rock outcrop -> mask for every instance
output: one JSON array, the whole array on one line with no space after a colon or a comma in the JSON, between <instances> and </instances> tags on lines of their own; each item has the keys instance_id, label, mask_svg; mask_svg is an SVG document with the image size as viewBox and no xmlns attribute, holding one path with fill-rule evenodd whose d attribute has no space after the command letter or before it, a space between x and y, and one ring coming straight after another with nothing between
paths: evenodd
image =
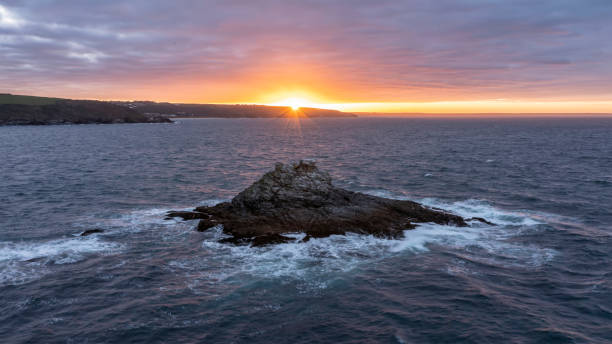
<instances>
[{"instance_id":1,"label":"rock outcrop","mask_svg":"<svg viewBox=\"0 0 612 344\"><path fill-rule=\"evenodd\" d=\"M404 200L393 200L350 191L335 187L329 174L318 169L313 161L301 161L295 164L276 164L275 168L231 200L211 207L198 207L192 212L169 212L167 217L180 217L184 219L201 219L196 229L203 231L218 225L223 225L223 232L232 236L221 241L236 244L250 244L254 246L283 243L296 240L283 234L299 232L306 234L303 241L315 238L352 233L365 234L388 238L398 238L403 236L404 230L415 228L417 223L431 222L444 225L467 226L466 220L459 216L425 207L415 202Z\"/></svg>"}]
</instances>

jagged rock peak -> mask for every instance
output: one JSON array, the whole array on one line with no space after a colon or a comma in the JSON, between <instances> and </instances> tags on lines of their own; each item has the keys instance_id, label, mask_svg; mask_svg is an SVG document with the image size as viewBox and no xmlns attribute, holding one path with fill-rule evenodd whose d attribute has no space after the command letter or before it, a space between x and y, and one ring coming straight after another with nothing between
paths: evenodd
<instances>
[{"instance_id":1,"label":"jagged rock peak","mask_svg":"<svg viewBox=\"0 0 612 344\"><path fill-rule=\"evenodd\" d=\"M311 190L328 191L332 186L332 180L329 173L321 171L318 169L314 160L300 160L300 162L288 164L276 163L274 170L264 175L261 180L271 177L272 181L283 187L298 188L305 190Z\"/></svg>"},{"instance_id":2,"label":"jagged rock peak","mask_svg":"<svg viewBox=\"0 0 612 344\"><path fill-rule=\"evenodd\" d=\"M261 208L268 208L280 202L294 202L296 206L305 201L321 200L325 198L333 189L331 176L327 172L319 171L314 160L300 160L299 162L287 164L276 163L274 170L265 174L257 181L249 187L237 195L231 202L234 207L243 208L254 210Z\"/></svg>"}]
</instances>

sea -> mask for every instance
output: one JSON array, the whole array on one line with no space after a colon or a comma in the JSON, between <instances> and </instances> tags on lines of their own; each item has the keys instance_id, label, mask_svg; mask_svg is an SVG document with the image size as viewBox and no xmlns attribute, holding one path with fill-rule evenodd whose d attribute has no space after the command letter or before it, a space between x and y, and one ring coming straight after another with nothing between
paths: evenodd
<instances>
[{"instance_id":1,"label":"sea","mask_svg":"<svg viewBox=\"0 0 612 344\"><path fill-rule=\"evenodd\" d=\"M612 343L612 118L356 118L324 119L178 119L172 124L65 125L0 127L0 343ZM219 228L204 232L195 232L196 221L164 220L166 212L227 201L280 162L314 159L321 170L329 171L336 186L383 197L412 200L466 217L483 217L496 225L475 222L467 229L426 223L394 240L354 234L265 247L235 246L216 242L225 236ZM102 229L103 233L79 236L89 229Z\"/></svg>"}]
</instances>

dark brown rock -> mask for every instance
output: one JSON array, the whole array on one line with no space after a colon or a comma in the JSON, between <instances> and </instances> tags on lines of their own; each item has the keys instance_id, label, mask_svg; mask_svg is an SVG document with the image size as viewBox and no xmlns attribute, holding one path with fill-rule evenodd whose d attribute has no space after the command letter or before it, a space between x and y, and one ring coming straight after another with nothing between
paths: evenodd
<instances>
[{"instance_id":1,"label":"dark brown rock","mask_svg":"<svg viewBox=\"0 0 612 344\"><path fill-rule=\"evenodd\" d=\"M170 211L165 215L167 220L175 217L179 217L185 220L204 219L209 217L205 214L200 212L186 211Z\"/></svg>"},{"instance_id":2,"label":"dark brown rock","mask_svg":"<svg viewBox=\"0 0 612 344\"><path fill-rule=\"evenodd\" d=\"M90 229L85 231L80 234L80 236L86 236L98 233L100 233L104 232L104 230L96 228L97 229Z\"/></svg>"},{"instance_id":3,"label":"dark brown rock","mask_svg":"<svg viewBox=\"0 0 612 344\"><path fill-rule=\"evenodd\" d=\"M244 237L240 236L235 236L228 238L221 239L219 242L224 243L231 243L237 245L251 245L252 247L265 246L274 244L278 244L292 242L296 240L296 239L279 234L275 233L271 233L267 234L264 234L252 237L253 236L248 236Z\"/></svg>"},{"instance_id":4,"label":"dark brown rock","mask_svg":"<svg viewBox=\"0 0 612 344\"><path fill-rule=\"evenodd\" d=\"M278 244L292 242L296 239L285 236L278 234L267 234L265 235L257 236L253 238L251 242L251 246L255 247L260 246L264 246L274 244Z\"/></svg>"},{"instance_id":5,"label":"dark brown rock","mask_svg":"<svg viewBox=\"0 0 612 344\"><path fill-rule=\"evenodd\" d=\"M197 227L197 231L202 232L203 232L215 226L217 223L207 219L203 219L199 221Z\"/></svg>"},{"instance_id":6,"label":"dark brown rock","mask_svg":"<svg viewBox=\"0 0 612 344\"><path fill-rule=\"evenodd\" d=\"M223 232L232 236L221 242L259 246L293 241L294 240L281 234L300 232L308 235L301 241L333 235L342 235L349 232L387 238L401 238L405 229L415 229L416 223L431 222L445 225L468 226L463 218L443 211L431 209L411 201L388 199L341 189L333 186L330 175L319 170L313 162L302 161L292 165L277 164L275 168L231 200L211 207L197 207L195 213L202 214L203 218L198 225L198 230L203 231L215 225L223 225Z\"/></svg>"},{"instance_id":7,"label":"dark brown rock","mask_svg":"<svg viewBox=\"0 0 612 344\"><path fill-rule=\"evenodd\" d=\"M481 217L473 217L466 220L467 221L478 221L486 224L489 225L495 226L496 224L485 219Z\"/></svg>"}]
</instances>

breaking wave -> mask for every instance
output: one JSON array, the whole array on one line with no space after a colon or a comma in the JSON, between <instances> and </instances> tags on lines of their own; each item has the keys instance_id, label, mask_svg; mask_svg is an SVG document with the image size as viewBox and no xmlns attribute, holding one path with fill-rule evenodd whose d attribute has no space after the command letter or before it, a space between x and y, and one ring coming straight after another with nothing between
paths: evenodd
<instances>
[{"instance_id":1,"label":"breaking wave","mask_svg":"<svg viewBox=\"0 0 612 344\"><path fill-rule=\"evenodd\" d=\"M406 231L404 238L393 240L354 234L324 238L315 238L305 243L298 242L305 235L298 233L292 234L296 242L263 247L236 246L217 242L225 236L220 226L203 233L193 232L195 222L177 219L165 220L164 215L170 209L158 208L132 211L114 218L94 221L94 225L104 229L104 233L86 237L74 237L42 242L22 243L0 242L0 284L20 284L39 278L52 270L53 266L78 262L93 254L107 254L123 250L133 240L130 236L144 233L166 241L199 239L202 249L194 255L181 255L167 262L166 268L180 275L188 276L188 285L196 289L199 284L229 283L247 278L290 278L313 283L318 288L323 288L339 273L345 273L379 261L402 255L411 255L441 249L454 251L460 260L464 258L481 263L508 266L537 267L553 258L557 254L554 250L514 242L511 238L519 235L524 231L535 231L543 221L542 215L508 211L497 208L485 201L472 199L456 202L447 202L432 198L416 200L429 207L438 208L466 217L482 217L499 225L491 226L476 222L471 223L471 227L446 226L429 223L419 225L415 230ZM463 272L460 261L456 266L447 266L449 273ZM402 199L385 191L371 191L374 195ZM224 200L213 199L200 202L200 204L213 205ZM124 245L112 240L121 240Z\"/></svg>"},{"instance_id":2,"label":"breaking wave","mask_svg":"<svg viewBox=\"0 0 612 344\"><path fill-rule=\"evenodd\" d=\"M534 231L542 223L525 213L517 213L498 209L482 200L472 200L450 203L434 199L419 200L427 206L439 208L467 217L483 217L499 225L491 226L476 222L472 223L472 227L456 227L427 223L405 233L405 238L392 240L354 234L312 239L305 243L297 242L305 235L298 233L292 234L296 242L263 247L237 246L218 243L219 239L225 237L220 226L203 233L202 255L169 262L169 268L178 273L182 272L189 276L192 288L202 284L225 282L229 283L251 277L262 278L290 278L309 282L322 289L339 274L370 265L379 261L402 255L411 255L440 249L454 251L456 266L447 266L447 272L455 274L463 271L461 260L477 261L483 264L501 266L516 266L524 268L538 267L552 259L558 253L554 250L515 242L510 239L526 231Z\"/></svg>"},{"instance_id":3,"label":"breaking wave","mask_svg":"<svg viewBox=\"0 0 612 344\"><path fill-rule=\"evenodd\" d=\"M61 265L75 263L84 260L89 254L110 254L118 251L122 249L123 245L111 242L103 241L93 235L88 237L80 237L59 239L43 242L0 242L0 285L15 284L23 284L39 278L48 273L54 265Z\"/></svg>"}]
</instances>

